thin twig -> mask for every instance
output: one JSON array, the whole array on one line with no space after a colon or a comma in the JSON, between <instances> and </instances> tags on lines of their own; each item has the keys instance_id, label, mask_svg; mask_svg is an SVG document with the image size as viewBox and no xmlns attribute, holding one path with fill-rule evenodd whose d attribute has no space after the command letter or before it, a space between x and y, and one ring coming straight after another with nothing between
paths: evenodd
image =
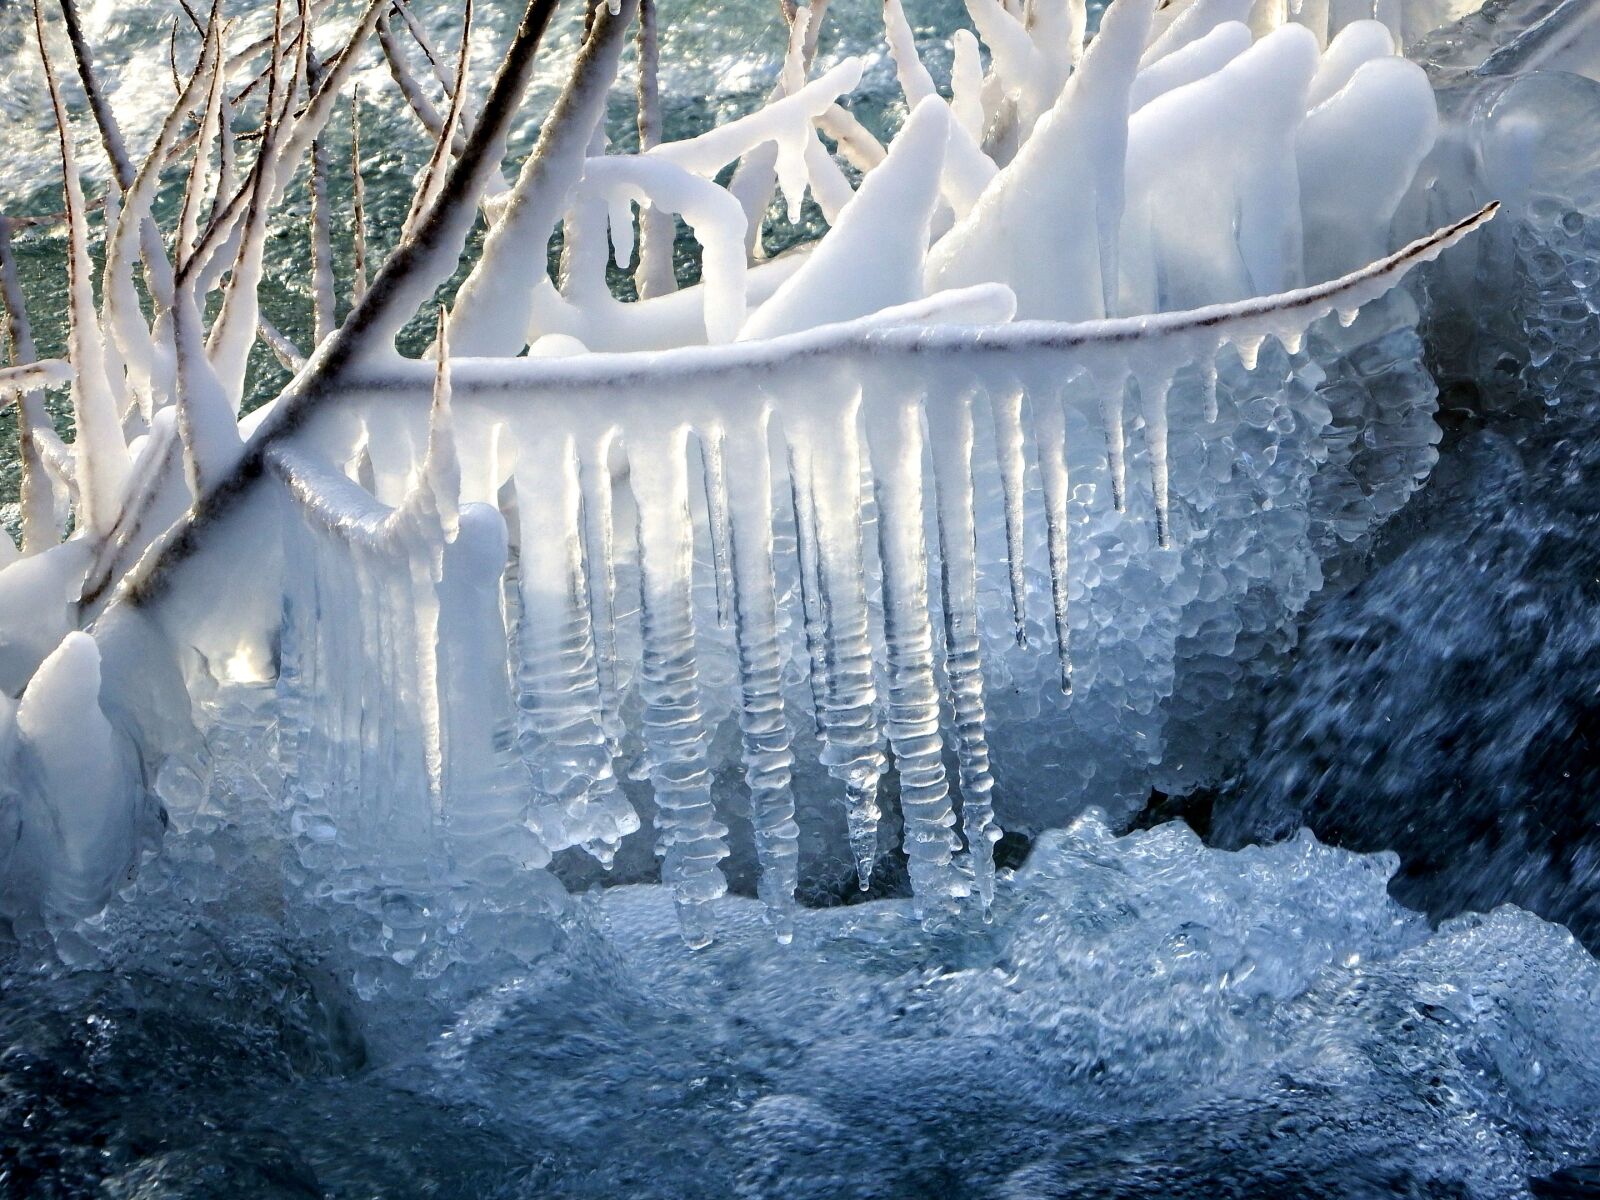
<instances>
[{"instance_id":1,"label":"thin twig","mask_svg":"<svg viewBox=\"0 0 1600 1200\"><path fill-rule=\"evenodd\" d=\"M409 232L420 215L431 206L444 182L448 162L461 115L465 86L458 86L452 94L448 112L403 228L403 232ZM465 0L463 25L458 57L457 78L464 83L470 50L470 37L473 21L473 0Z\"/></svg>"},{"instance_id":2,"label":"thin twig","mask_svg":"<svg viewBox=\"0 0 1600 1200\"><path fill-rule=\"evenodd\" d=\"M311 243L313 270L313 344L319 344L331 333L335 323L336 305L331 229L327 182L329 167L329 154L323 138L313 139L311 150ZM309 60L310 80L314 84L321 74L321 66L312 54Z\"/></svg>"},{"instance_id":3,"label":"thin twig","mask_svg":"<svg viewBox=\"0 0 1600 1200\"><path fill-rule=\"evenodd\" d=\"M353 279L352 290L353 302L359 304L367 289L367 252L365 206L365 187L361 163L360 90L357 86L352 95L351 106L352 148L351 155L353 222Z\"/></svg>"}]
</instances>

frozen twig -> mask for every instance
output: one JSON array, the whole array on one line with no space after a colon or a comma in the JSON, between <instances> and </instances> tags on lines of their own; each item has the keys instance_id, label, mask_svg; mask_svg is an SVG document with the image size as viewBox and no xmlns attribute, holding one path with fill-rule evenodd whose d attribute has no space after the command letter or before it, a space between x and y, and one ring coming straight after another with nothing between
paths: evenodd
<instances>
[{"instance_id":1,"label":"frozen twig","mask_svg":"<svg viewBox=\"0 0 1600 1200\"><path fill-rule=\"evenodd\" d=\"M639 262L635 277L640 299L649 299L672 292L676 286L673 257L676 228L674 216L649 203L640 206ZM637 117L640 152L647 151L662 143L663 129L658 84L659 48L655 0L640 0L637 41L638 54Z\"/></svg>"}]
</instances>

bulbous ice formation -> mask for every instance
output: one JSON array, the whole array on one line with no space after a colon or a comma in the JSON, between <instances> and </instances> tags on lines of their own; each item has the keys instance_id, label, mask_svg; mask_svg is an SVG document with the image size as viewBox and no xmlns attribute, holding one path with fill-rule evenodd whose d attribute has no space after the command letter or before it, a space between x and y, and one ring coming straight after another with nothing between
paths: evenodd
<instances>
[{"instance_id":1,"label":"bulbous ice formation","mask_svg":"<svg viewBox=\"0 0 1600 1200\"><path fill-rule=\"evenodd\" d=\"M8 831L3 891L0 896L5 915L19 932L66 928L101 909L132 864L136 845L136 779L126 763L128 752L101 710L101 658L93 638L76 630L68 634L36 670L18 702L0 698L0 767L8 784L0 794Z\"/></svg>"}]
</instances>

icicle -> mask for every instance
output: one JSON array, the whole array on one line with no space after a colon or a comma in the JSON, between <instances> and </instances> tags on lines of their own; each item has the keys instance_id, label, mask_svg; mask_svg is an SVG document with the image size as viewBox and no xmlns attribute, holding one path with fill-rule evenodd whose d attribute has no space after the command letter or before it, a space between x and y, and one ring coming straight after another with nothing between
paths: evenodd
<instances>
[{"instance_id":1,"label":"icicle","mask_svg":"<svg viewBox=\"0 0 1600 1200\"><path fill-rule=\"evenodd\" d=\"M791 508L795 523L797 569L802 611L802 619L809 661L808 681L812 699L812 713L815 730L820 738L823 728L823 706L827 671L817 542L818 534L808 446L790 438L787 466L791 484Z\"/></svg>"},{"instance_id":2,"label":"icicle","mask_svg":"<svg viewBox=\"0 0 1600 1200\"><path fill-rule=\"evenodd\" d=\"M580 454L580 489L591 622L595 643L602 726L613 755L617 753L624 735L616 647L616 559L613 514L613 481L609 460L613 437L608 433Z\"/></svg>"},{"instance_id":3,"label":"icicle","mask_svg":"<svg viewBox=\"0 0 1600 1200\"><path fill-rule=\"evenodd\" d=\"M1106 444L1113 508L1118 512L1126 512L1126 446L1124 424L1125 395L1130 378L1118 364L1110 369L1114 377L1109 379L1096 379L1104 437Z\"/></svg>"},{"instance_id":4,"label":"icicle","mask_svg":"<svg viewBox=\"0 0 1600 1200\"><path fill-rule=\"evenodd\" d=\"M135 800L138 778L101 708L101 656L91 636L74 631L44 660L23 693L15 711L18 761L8 764L8 776L21 786L24 809L19 845L13 860L15 874L3 882L6 891L19 890L48 924L67 923L100 911L135 855Z\"/></svg>"},{"instance_id":5,"label":"icicle","mask_svg":"<svg viewBox=\"0 0 1600 1200\"><path fill-rule=\"evenodd\" d=\"M459 530L461 472L453 431L451 369L443 309L437 323L437 354L427 449L421 471L392 521L406 552L414 590L410 607L416 623L417 699L423 736L423 752L434 816L442 820L444 807L444 729L443 702L438 689L439 587L443 574L445 544L454 540Z\"/></svg>"},{"instance_id":6,"label":"icicle","mask_svg":"<svg viewBox=\"0 0 1600 1200\"><path fill-rule=\"evenodd\" d=\"M1052 594L1054 625L1057 641L1062 692L1070 695L1072 690L1072 669L1068 604L1069 582L1069 482L1065 442L1066 434L1064 400L1058 392L1041 387L1030 389L1030 401L1035 423L1035 437L1045 518Z\"/></svg>"},{"instance_id":7,"label":"icicle","mask_svg":"<svg viewBox=\"0 0 1600 1200\"><path fill-rule=\"evenodd\" d=\"M892 385L881 389L874 385L865 402L866 424L874 479L881 564L887 665L886 724L900 786L904 849L911 878L914 910L925 925L938 926L956 913L956 897L964 893L951 859L959 844L953 832L955 817L943 761L938 692L935 683L927 582L927 552L924 539L922 392ZM936 443L956 432L942 421L932 429Z\"/></svg>"},{"instance_id":8,"label":"icicle","mask_svg":"<svg viewBox=\"0 0 1600 1200\"><path fill-rule=\"evenodd\" d=\"M914 110L925 98L938 95L934 81L922 63L916 48L915 38L900 0L883 0L883 19L888 47L896 69L896 73L908 110Z\"/></svg>"},{"instance_id":9,"label":"icicle","mask_svg":"<svg viewBox=\"0 0 1600 1200\"><path fill-rule=\"evenodd\" d=\"M1335 311L1338 322L1342 327L1347 328L1354 324L1355 320L1360 316L1360 308L1341 308Z\"/></svg>"},{"instance_id":10,"label":"icicle","mask_svg":"<svg viewBox=\"0 0 1600 1200\"><path fill-rule=\"evenodd\" d=\"M994 846L1001 836L992 805L993 778L990 773L978 604L974 479L972 471L973 421L970 396L947 384L929 399L927 416L933 452L941 566L941 604L944 615L945 669L951 700L962 801L962 827L975 887L987 921L994 896ZM1000 394L1020 401L1020 391L1008 384ZM1020 425L1017 426L1017 456L1021 455ZM1019 565L1022 546L1015 548Z\"/></svg>"},{"instance_id":11,"label":"icicle","mask_svg":"<svg viewBox=\"0 0 1600 1200\"><path fill-rule=\"evenodd\" d=\"M702 476L707 513L719 626L726 627L730 618L730 592L728 496L724 458L724 431L719 427L705 430L699 438L702 467Z\"/></svg>"},{"instance_id":12,"label":"icicle","mask_svg":"<svg viewBox=\"0 0 1600 1200\"><path fill-rule=\"evenodd\" d=\"M1021 410L1024 393L1020 387L1008 386L991 392L999 472L1002 485L1009 579L1016 642L1019 646L1026 645L1027 598L1025 529L1024 525L1026 468Z\"/></svg>"},{"instance_id":13,"label":"icicle","mask_svg":"<svg viewBox=\"0 0 1600 1200\"><path fill-rule=\"evenodd\" d=\"M772 479L766 413L762 412L731 424L726 435L727 446L739 468L728 477L728 507L735 629L741 689L739 716L746 783L750 790L752 822L761 877L758 886L767 920L782 943L792 940L798 865L798 828L791 785L793 757L783 698L783 660L778 637L773 524Z\"/></svg>"},{"instance_id":14,"label":"icicle","mask_svg":"<svg viewBox=\"0 0 1600 1200\"><path fill-rule=\"evenodd\" d=\"M1134 378L1140 394L1146 446L1150 464L1152 489L1158 546L1163 549L1171 547L1169 501L1168 427L1168 393L1172 378L1172 365L1159 361L1142 365Z\"/></svg>"},{"instance_id":15,"label":"icicle","mask_svg":"<svg viewBox=\"0 0 1600 1200\"><path fill-rule=\"evenodd\" d=\"M1254 371L1257 365L1260 349L1265 339L1262 334L1250 334L1238 336L1232 339L1240 360L1246 371Z\"/></svg>"},{"instance_id":16,"label":"icicle","mask_svg":"<svg viewBox=\"0 0 1600 1200\"><path fill-rule=\"evenodd\" d=\"M1218 369L1216 359L1219 347L1211 344L1201 353L1200 360L1204 420L1208 424L1214 424L1218 419Z\"/></svg>"},{"instance_id":17,"label":"icicle","mask_svg":"<svg viewBox=\"0 0 1600 1200\"><path fill-rule=\"evenodd\" d=\"M644 706L642 724L657 807L657 848L662 860L662 881L673 888L683 935L690 947L702 947L712 940L710 903L726 892L726 882L718 864L727 855L726 828L717 819L712 800L705 727L698 692L691 585L692 530L689 510L685 428L665 425L640 433L627 444L631 483L637 511L643 647L638 686Z\"/></svg>"},{"instance_id":18,"label":"icicle","mask_svg":"<svg viewBox=\"0 0 1600 1200\"><path fill-rule=\"evenodd\" d=\"M507 670L507 634L501 613L500 581L507 557L507 531L504 519L493 506L475 503L462 506L458 536L445 551L440 591L439 690L445 698L445 816L455 862L480 878L490 874L484 864L496 861L511 869L546 866L551 854L526 825L530 779L515 752L515 713Z\"/></svg>"},{"instance_id":19,"label":"icicle","mask_svg":"<svg viewBox=\"0 0 1600 1200\"><path fill-rule=\"evenodd\" d=\"M71 391L76 434L74 455L81 523L95 535L108 535L116 522L129 470L129 459L116 406L107 378L104 346L95 311L85 207L70 126L47 49L42 15L35 6L36 31L55 120L64 177L68 219L69 343L74 375Z\"/></svg>"},{"instance_id":20,"label":"icicle","mask_svg":"<svg viewBox=\"0 0 1600 1200\"><path fill-rule=\"evenodd\" d=\"M571 437L553 435L524 441L516 475L516 503L520 526L518 572L521 606L519 630L518 704L522 713L523 754L532 769L539 794L560 807L566 828L562 843L578 843L607 867L623 837L639 828L637 817L618 790L612 768L610 746L604 730L585 562L579 478Z\"/></svg>"},{"instance_id":21,"label":"icicle","mask_svg":"<svg viewBox=\"0 0 1600 1200\"><path fill-rule=\"evenodd\" d=\"M857 424L859 389L844 376L831 375L793 392L795 401L782 407L785 426L798 468L805 473L815 523L818 591L824 624L821 634L824 675L819 713L824 746L820 761L845 785L847 821L861 890L868 890L878 851L878 784L886 763L878 719L862 549L861 508L861 449Z\"/></svg>"}]
</instances>

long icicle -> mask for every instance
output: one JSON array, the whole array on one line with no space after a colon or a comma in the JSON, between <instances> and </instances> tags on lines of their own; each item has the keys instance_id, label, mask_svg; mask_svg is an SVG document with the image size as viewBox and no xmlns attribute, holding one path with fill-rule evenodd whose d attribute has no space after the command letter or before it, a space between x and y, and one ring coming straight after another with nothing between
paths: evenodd
<instances>
[{"instance_id":1,"label":"long icicle","mask_svg":"<svg viewBox=\"0 0 1600 1200\"><path fill-rule=\"evenodd\" d=\"M933 636L929 614L924 516L922 394L901 384L874 390L865 400L866 422L874 478L881 563L887 669L886 724L899 782L903 829L902 841L912 885L914 910L925 926L939 926L955 915L957 897L965 892L953 866L955 817L943 757L938 690L934 678ZM951 431L941 422L933 427L935 441L950 437Z\"/></svg>"},{"instance_id":2,"label":"long icicle","mask_svg":"<svg viewBox=\"0 0 1600 1200\"><path fill-rule=\"evenodd\" d=\"M768 415L764 409L739 419L727 430L727 448L740 467L727 480L734 617L741 690L739 713L746 784L750 788L752 825L761 873L758 889L767 920L782 943L792 940L798 868L798 830L792 786L793 753L783 698L783 665L777 622L771 459L768 443Z\"/></svg>"},{"instance_id":3,"label":"long icicle","mask_svg":"<svg viewBox=\"0 0 1600 1200\"><path fill-rule=\"evenodd\" d=\"M1021 387L1008 387L991 393L999 474L1002 487L1008 570L1015 638L1018 645L1026 645L1027 601L1025 523L1025 487L1026 477L1025 440L1022 423L1022 404L1025 393Z\"/></svg>"},{"instance_id":4,"label":"long icicle","mask_svg":"<svg viewBox=\"0 0 1600 1200\"><path fill-rule=\"evenodd\" d=\"M990 769L977 591L977 545L973 467L974 425L970 398L961 387L944 386L929 398L927 418L931 430L941 571L941 604L944 620L944 665L951 700L962 803L961 822L976 891L987 919L993 901L995 880L994 846L1002 833L995 821L992 798L994 782ZM998 390L1003 401L1020 400L1021 389L1008 386ZM1020 565L1021 545L1012 548Z\"/></svg>"},{"instance_id":5,"label":"long icicle","mask_svg":"<svg viewBox=\"0 0 1600 1200\"><path fill-rule=\"evenodd\" d=\"M877 790L886 762L878 716L862 549L861 445L857 427L860 389L841 374L799 381L812 386L794 390L792 402L783 405L785 427L807 490L814 521L823 667L819 720L824 744L820 761L845 785L846 817L860 890L869 890L877 857L880 813Z\"/></svg>"},{"instance_id":6,"label":"long icicle","mask_svg":"<svg viewBox=\"0 0 1600 1200\"><path fill-rule=\"evenodd\" d=\"M520 527L520 621L516 634L518 657L517 685L522 755L532 771L538 795L555 803L567 832L563 840L577 842L608 868L622 838L639 824L618 791L601 714L600 687L582 538L583 524L579 469L571 438L557 436L524 445L516 474L516 509Z\"/></svg>"},{"instance_id":7,"label":"long icicle","mask_svg":"<svg viewBox=\"0 0 1600 1200\"><path fill-rule=\"evenodd\" d=\"M712 800L707 731L699 700L691 580L693 541L688 496L686 428L671 426L645 431L627 446L631 478L637 512L643 646L638 685L644 706L642 725L658 812L657 843L663 882L673 887L683 938L693 948L712 941L711 903L727 891L719 862L727 855L726 828L717 818Z\"/></svg>"},{"instance_id":8,"label":"long icicle","mask_svg":"<svg viewBox=\"0 0 1600 1200\"><path fill-rule=\"evenodd\" d=\"M1057 641L1061 690L1068 695L1072 690L1072 672L1068 600L1069 588L1069 482L1065 443L1066 437L1064 398L1054 389L1035 388L1031 393L1036 445L1045 516L1054 626Z\"/></svg>"}]
</instances>

